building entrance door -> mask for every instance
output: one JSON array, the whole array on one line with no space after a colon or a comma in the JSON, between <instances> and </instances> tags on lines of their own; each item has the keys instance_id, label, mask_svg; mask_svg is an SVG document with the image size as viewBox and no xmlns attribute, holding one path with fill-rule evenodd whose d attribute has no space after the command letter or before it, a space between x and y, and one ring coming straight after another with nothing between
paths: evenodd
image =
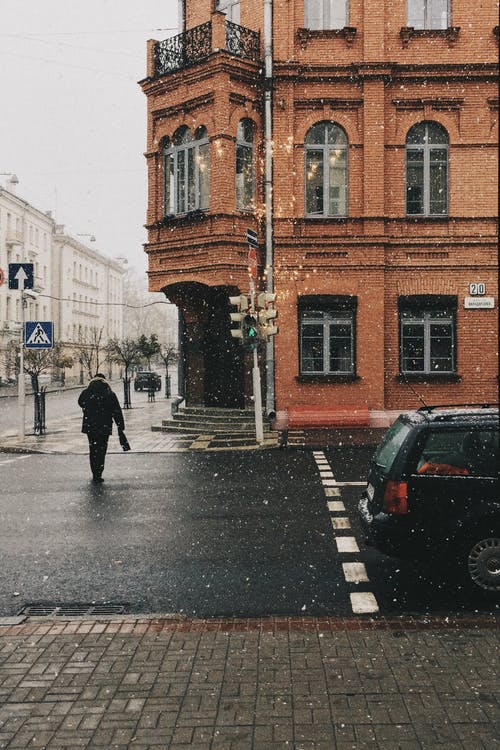
<instances>
[{"instance_id":1,"label":"building entrance door","mask_svg":"<svg viewBox=\"0 0 500 750\"><path fill-rule=\"evenodd\" d=\"M243 353L241 348L231 336L227 298L225 294L213 308L206 327L204 343L204 351L205 373L204 402L206 406L225 408L243 408L244 402Z\"/></svg>"}]
</instances>

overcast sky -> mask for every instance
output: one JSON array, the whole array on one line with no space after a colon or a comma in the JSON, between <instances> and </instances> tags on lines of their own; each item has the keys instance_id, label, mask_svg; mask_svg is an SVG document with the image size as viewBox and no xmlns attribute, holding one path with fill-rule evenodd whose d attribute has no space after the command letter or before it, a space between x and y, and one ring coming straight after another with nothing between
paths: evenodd
<instances>
[{"instance_id":1,"label":"overcast sky","mask_svg":"<svg viewBox=\"0 0 500 750\"><path fill-rule=\"evenodd\" d=\"M125 256L131 265L141 271L146 269L146 257L141 246L146 239L144 227L146 206L146 99L136 82L146 76L146 39L163 39L178 33L177 0L5 0L0 0L0 172L13 172L20 178L16 193L42 211L52 210L57 222L65 225L69 234L86 233L95 235L96 242L88 245L112 257ZM4 186L8 177L0 175L0 183Z\"/></svg>"}]
</instances>

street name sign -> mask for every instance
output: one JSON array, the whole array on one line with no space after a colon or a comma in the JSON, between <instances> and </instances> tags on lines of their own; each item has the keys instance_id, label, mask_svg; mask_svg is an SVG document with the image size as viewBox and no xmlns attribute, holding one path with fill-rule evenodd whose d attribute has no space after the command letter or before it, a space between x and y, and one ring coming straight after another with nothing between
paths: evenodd
<instances>
[{"instance_id":1,"label":"street name sign","mask_svg":"<svg viewBox=\"0 0 500 750\"><path fill-rule=\"evenodd\" d=\"M9 263L8 268L8 288L12 290L18 290L22 291L26 289L32 289L34 285L34 263Z\"/></svg>"},{"instance_id":2,"label":"street name sign","mask_svg":"<svg viewBox=\"0 0 500 750\"><path fill-rule=\"evenodd\" d=\"M25 348L28 349L40 350L53 348L53 323L50 321L27 321L25 324Z\"/></svg>"},{"instance_id":3,"label":"street name sign","mask_svg":"<svg viewBox=\"0 0 500 750\"><path fill-rule=\"evenodd\" d=\"M495 305L495 301L493 297L465 297L464 301L464 305L465 309L494 309Z\"/></svg>"}]
</instances>

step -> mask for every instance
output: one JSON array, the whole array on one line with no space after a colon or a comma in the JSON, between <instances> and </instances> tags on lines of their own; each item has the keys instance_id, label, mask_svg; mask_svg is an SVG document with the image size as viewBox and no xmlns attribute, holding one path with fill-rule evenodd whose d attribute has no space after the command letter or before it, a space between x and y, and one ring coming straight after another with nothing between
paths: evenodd
<instances>
[{"instance_id":1,"label":"step","mask_svg":"<svg viewBox=\"0 0 500 750\"><path fill-rule=\"evenodd\" d=\"M209 432L211 431L216 432L224 431L225 432L234 432L247 431L255 429L255 423L253 422L229 423L221 421L216 423L205 421L186 421L182 420L162 420L162 426L169 427L172 425L174 429L194 429Z\"/></svg>"},{"instance_id":2,"label":"step","mask_svg":"<svg viewBox=\"0 0 500 750\"><path fill-rule=\"evenodd\" d=\"M220 427L214 428L205 424L199 425L184 425L168 421L164 421L161 425L152 425L151 430L157 432L168 432L180 434L197 435L232 436L239 437L243 437L255 435L255 427L254 425L246 429L241 429L237 430L229 428ZM275 434L268 428L264 427L263 431L265 436Z\"/></svg>"},{"instance_id":3,"label":"step","mask_svg":"<svg viewBox=\"0 0 500 750\"><path fill-rule=\"evenodd\" d=\"M226 414L209 415L199 414L184 414L181 412L177 412L173 418L175 422L193 423L214 424L232 424L236 425L245 424L250 424L255 423L255 416L252 414L246 414L243 416L229 416Z\"/></svg>"},{"instance_id":4,"label":"step","mask_svg":"<svg viewBox=\"0 0 500 750\"><path fill-rule=\"evenodd\" d=\"M240 416L250 418L254 413L254 409L243 409L229 408L215 407L193 406L187 406L179 408L178 414L202 414L208 416L221 416L219 415L230 417L234 416L236 417Z\"/></svg>"}]
</instances>

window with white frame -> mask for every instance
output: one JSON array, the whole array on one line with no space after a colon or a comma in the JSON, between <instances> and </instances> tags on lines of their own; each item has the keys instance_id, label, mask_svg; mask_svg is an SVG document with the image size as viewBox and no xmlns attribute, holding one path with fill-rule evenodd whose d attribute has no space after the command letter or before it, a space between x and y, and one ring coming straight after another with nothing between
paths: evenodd
<instances>
[{"instance_id":1,"label":"window with white frame","mask_svg":"<svg viewBox=\"0 0 500 750\"><path fill-rule=\"evenodd\" d=\"M238 123L236 145L236 204L237 210L251 210L253 207L254 185L254 137L255 127L252 120L245 118Z\"/></svg>"},{"instance_id":2,"label":"window with white frame","mask_svg":"<svg viewBox=\"0 0 500 750\"><path fill-rule=\"evenodd\" d=\"M176 131L172 140L166 139L163 144L164 174L164 211L165 215L185 214L191 211L208 209L209 203L209 147L208 134L206 128L202 126L197 129L194 135L189 128L183 127Z\"/></svg>"},{"instance_id":3,"label":"window with white frame","mask_svg":"<svg viewBox=\"0 0 500 750\"><path fill-rule=\"evenodd\" d=\"M348 25L348 0L304 0L304 19L305 27L312 30L326 30L341 29Z\"/></svg>"},{"instance_id":4,"label":"window with white frame","mask_svg":"<svg viewBox=\"0 0 500 750\"><path fill-rule=\"evenodd\" d=\"M420 30L434 30L447 29L450 24L450 4L449 0L407 0L407 26Z\"/></svg>"},{"instance_id":5,"label":"window with white frame","mask_svg":"<svg viewBox=\"0 0 500 750\"><path fill-rule=\"evenodd\" d=\"M448 146L449 140L446 130L436 122L421 122L412 127L408 133L406 140L406 214L411 215L436 216L448 215Z\"/></svg>"},{"instance_id":6,"label":"window with white frame","mask_svg":"<svg viewBox=\"0 0 500 750\"><path fill-rule=\"evenodd\" d=\"M302 297L299 301L300 357L300 375L355 375L355 326L357 301L355 297L322 295Z\"/></svg>"},{"instance_id":7,"label":"window with white frame","mask_svg":"<svg viewBox=\"0 0 500 750\"><path fill-rule=\"evenodd\" d=\"M216 10L223 12L226 14L228 20L236 24L240 25L240 0L216 0Z\"/></svg>"},{"instance_id":8,"label":"window with white frame","mask_svg":"<svg viewBox=\"0 0 500 750\"><path fill-rule=\"evenodd\" d=\"M330 122L316 123L308 132L305 141L305 212L307 216L347 216L348 177L348 140L345 131L337 124Z\"/></svg>"},{"instance_id":9,"label":"window with white frame","mask_svg":"<svg viewBox=\"0 0 500 750\"><path fill-rule=\"evenodd\" d=\"M400 337L400 372L407 374L451 374L456 372L456 314L457 302L456 297L447 295L414 295L400 298L398 303L399 309Z\"/></svg>"}]
</instances>

